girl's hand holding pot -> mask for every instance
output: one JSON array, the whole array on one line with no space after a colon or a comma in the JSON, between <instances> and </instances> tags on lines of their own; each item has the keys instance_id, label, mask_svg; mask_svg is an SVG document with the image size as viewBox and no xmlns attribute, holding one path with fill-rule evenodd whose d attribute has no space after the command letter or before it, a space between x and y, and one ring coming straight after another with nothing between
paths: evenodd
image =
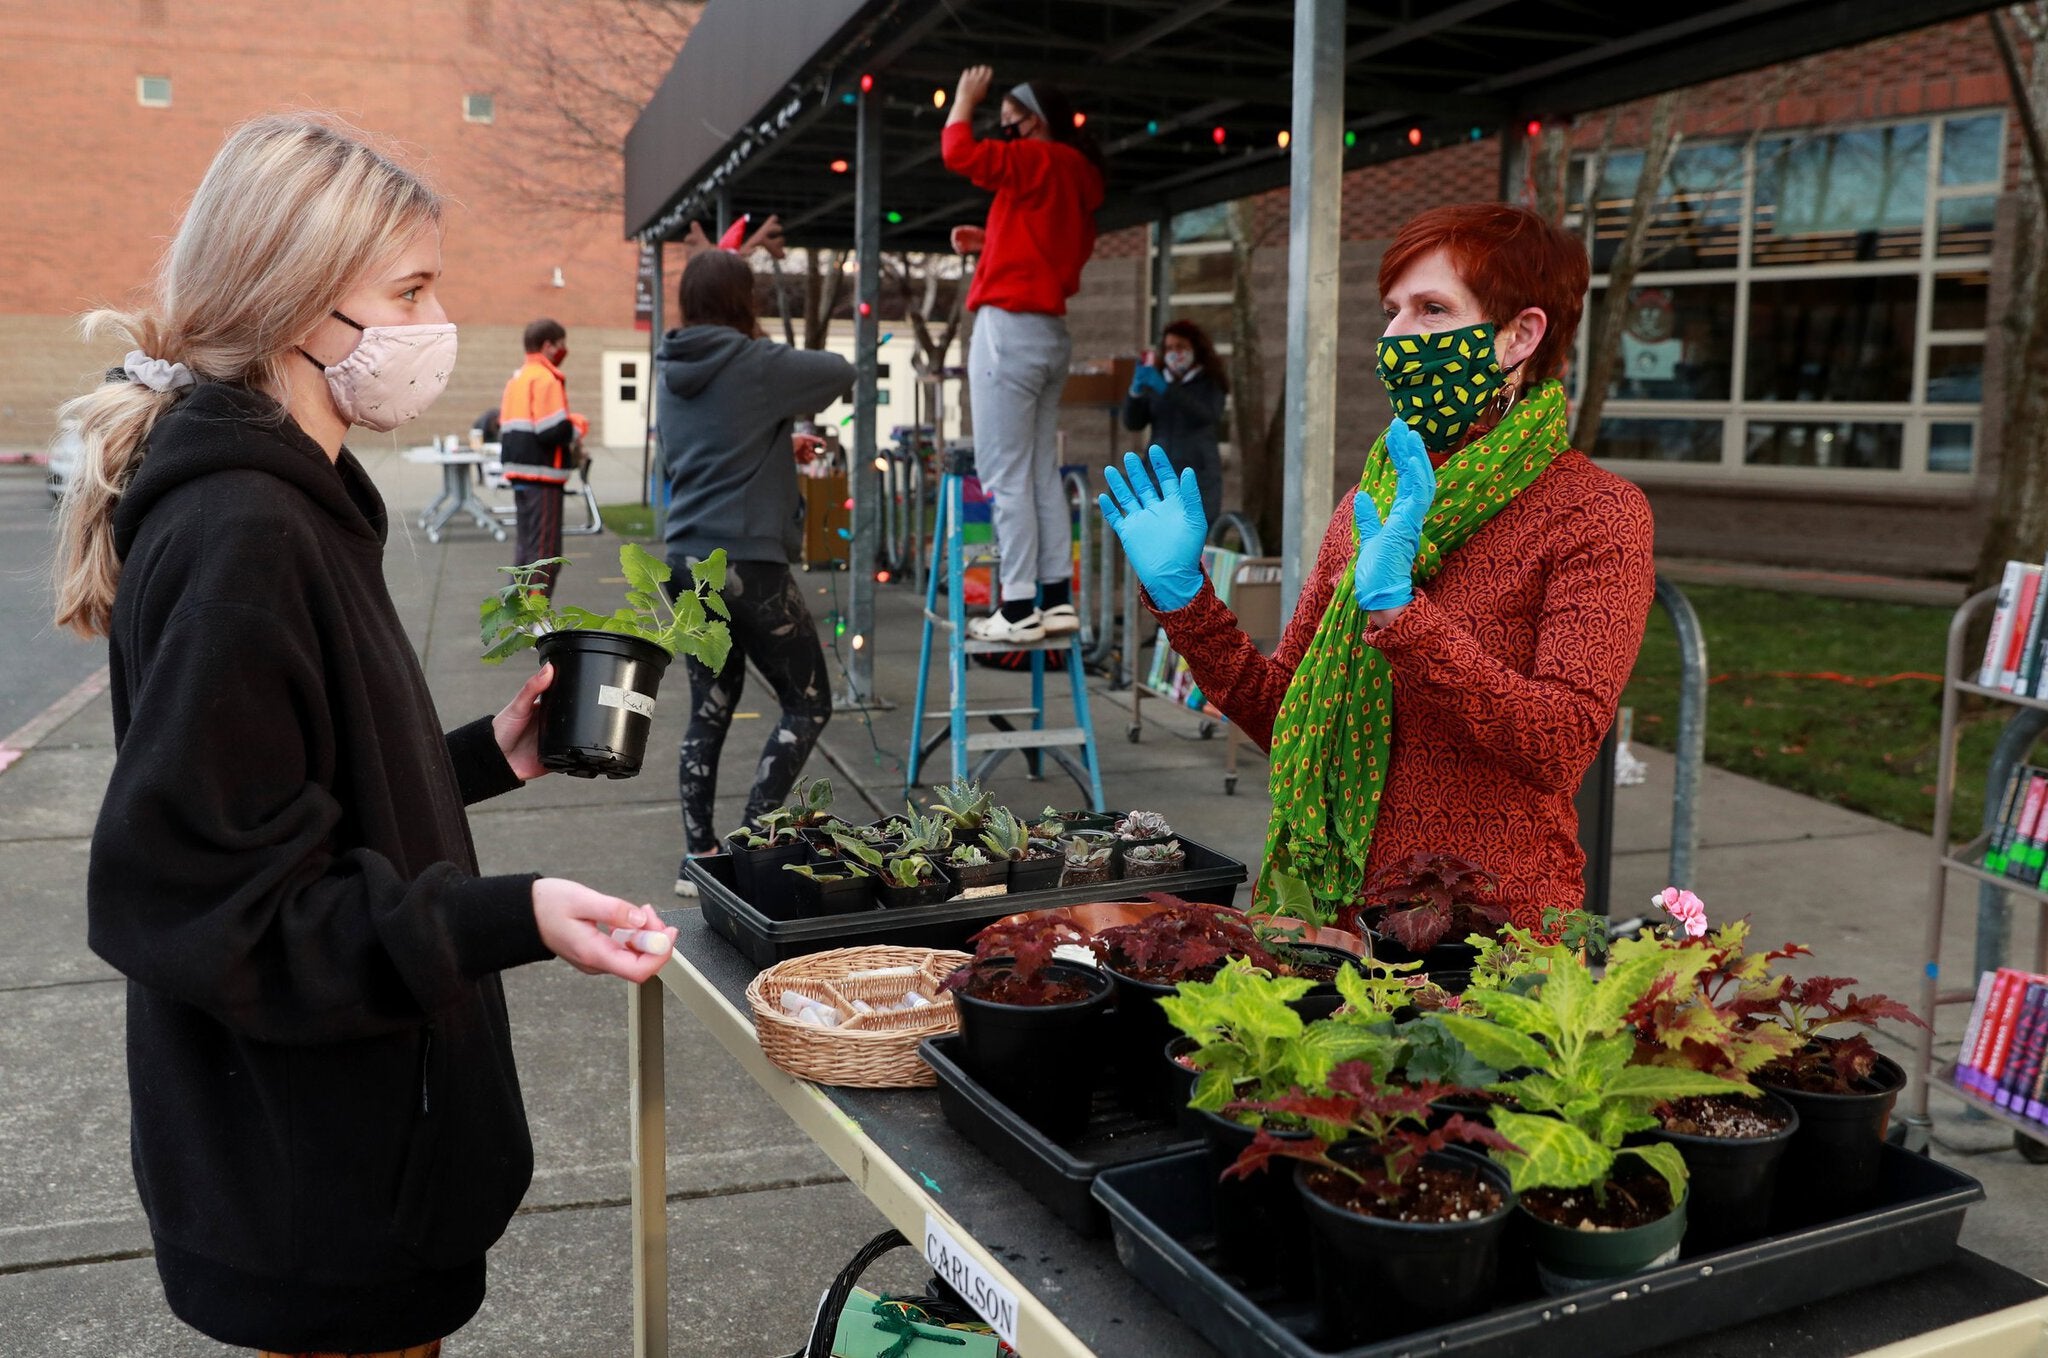
<instances>
[{"instance_id":1,"label":"girl's hand holding pot","mask_svg":"<svg viewBox=\"0 0 2048 1358\"><path fill-rule=\"evenodd\" d=\"M567 879L539 878L532 887L533 908L542 940L556 955L585 974L618 976L636 984L650 979L668 959L670 948L653 942L663 938L671 946L678 930L661 925L658 914L650 907L613 897Z\"/></svg>"},{"instance_id":2,"label":"girl's hand holding pot","mask_svg":"<svg viewBox=\"0 0 2048 1358\"><path fill-rule=\"evenodd\" d=\"M510 767L523 782L545 775L548 771L541 763L539 755L540 720L538 711L541 696L550 685L554 676L554 666L549 662L527 679L513 699L493 718L494 736Z\"/></svg>"},{"instance_id":3,"label":"girl's hand holding pot","mask_svg":"<svg viewBox=\"0 0 2048 1358\"><path fill-rule=\"evenodd\" d=\"M1399 609L1413 599L1413 565L1420 546L1422 526L1433 502L1436 486L1435 472L1420 436L1398 417L1389 426L1385 444L1398 476L1394 499L1384 524L1371 497L1361 490L1354 499L1354 518L1359 538L1354 576L1354 593L1359 608L1370 613Z\"/></svg>"},{"instance_id":4,"label":"girl's hand holding pot","mask_svg":"<svg viewBox=\"0 0 2048 1358\"><path fill-rule=\"evenodd\" d=\"M1124 475L1113 466L1104 470L1109 493L1098 497L1101 514L1118 535L1138 577L1153 601L1167 612L1191 604L1202 587L1201 553L1208 528L1193 467L1175 473L1159 444L1150 447L1152 471L1149 475L1135 452L1126 452Z\"/></svg>"}]
</instances>

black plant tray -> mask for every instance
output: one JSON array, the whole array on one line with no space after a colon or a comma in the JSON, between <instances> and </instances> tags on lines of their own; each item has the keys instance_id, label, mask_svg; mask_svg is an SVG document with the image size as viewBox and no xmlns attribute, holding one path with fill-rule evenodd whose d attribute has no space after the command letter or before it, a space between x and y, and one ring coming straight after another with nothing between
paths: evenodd
<instances>
[{"instance_id":1,"label":"black plant tray","mask_svg":"<svg viewBox=\"0 0 2048 1358\"><path fill-rule=\"evenodd\" d=\"M1281 1300L1277 1288L1246 1294L1217 1270L1206 1155L1198 1150L1103 1172L1092 1191L1110 1214L1118 1257L1124 1267L1228 1358L1408 1358L1424 1354L1483 1353L1489 1358L1602 1358L1630 1354L1937 1266L1954 1253L1965 1209L1985 1196L1977 1180L1936 1161L1887 1145L1874 1204L1858 1214L1701 1256L1602 1286L1554 1298L1540 1294L1528 1252L1512 1229L1503 1242L1497 1307L1456 1323L1340 1350L1313 1344L1313 1306Z\"/></svg>"},{"instance_id":2,"label":"black plant tray","mask_svg":"<svg viewBox=\"0 0 2048 1358\"><path fill-rule=\"evenodd\" d=\"M1245 864L1183 837L1186 865L1182 872L1156 877L970 898L956 897L934 905L892 910L879 908L838 915L783 921L769 919L735 892L731 856L721 854L685 860L684 871L698 886L700 907L708 925L760 968L795 956L842 947L878 944L956 949L988 923L1014 913L1105 900L1138 899L1151 892L1167 892L1192 901L1230 907L1248 874Z\"/></svg>"},{"instance_id":3,"label":"black plant tray","mask_svg":"<svg viewBox=\"0 0 2048 1358\"><path fill-rule=\"evenodd\" d=\"M1127 1110L1116 1094L1107 1064L1095 1094L1086 1128L1080 1137L1068 1143L1055 1142L1016 1114L981 1085L958 1063L962 1039L951 1035L922 1040L919 1053L937 1075L941 1108L947 1123L999 1165L1027 1191L1081 1235L1100 1236L1109 1229L1106 1209L1090 1195L1096 1176L1106 1170L1201 1147L1200 1138L1191 1138L1170 1120L1140 1116Z\"/></svg>"}]
</instances>

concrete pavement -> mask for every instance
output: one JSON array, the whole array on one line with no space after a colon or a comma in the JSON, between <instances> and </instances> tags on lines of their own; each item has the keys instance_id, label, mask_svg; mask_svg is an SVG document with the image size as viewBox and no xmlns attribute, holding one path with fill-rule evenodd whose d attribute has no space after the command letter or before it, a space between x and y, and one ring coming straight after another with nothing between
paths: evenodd
<instances>
[{"instance_id":1,"label":"concrete pavement","mask_svg":"<svg viewBox=\"0 0 2048 1358\"><path fill-rule=\"evenodd\" d=\"M229 1352L183 1329L163 1308L128 1170L119 979L85 949L82 889L89 834L112 757L107 701L101 695L49 731L0 778L0 1051L0 1351L21 1358L67 1355L211 1355ZM882 1221L676 1004L668 1006L672 1323L677 1355L778 1355L797 1347L820 1288ZM448 1347L454 1354L615 1355L628 1347L626 1084L623 987L550 962L506 977L537 1154L535 1187L493 1260L493 1286L481 1316ZM1809 942L1824 968L1908 999L1915 997L1931 850L1925 837L1711 769L1702 792L1698 888L1713 914L1752 913L1761 938ZM669 761L686 706L672 686L659 707L647 773L620 783L551 778L473 811L484 870L547 870L626 895L667 903L681 839ZM1125 741L1129 697L1093 683L1106 791L1111 805L1158 807L1188 835L1255 862L1265 829L1264 763L1248 755L1236 796L1223 795L1222 742L1200 740L1194 715L1147 700L1140 743ZM472 528L456 527L438 548L395 525L386 573L447 723L495 709L524 675L524 660L494 670L477 662L476 605L510 552ZM899 805L916 655L916 599L885 589L875 650L878 690L896 710L837 716L810 771L879 807ZM1984 1179L1992 1200L1971 1211L1964 1242L2034 1276L2048 1275L2048 1249L2037 1230L2048 1170L2021 1163L2002 1129L1964 1121L1937 1096L1937 1153ZM1616 911L1665 885L1670 762L1650 750L1650 783L1618 793ZM774 718L773 697L750 685L723 765L721 820L736 821L757 746ZM594 605L615 593L616 538L570 537L564 598ZM408 518L438 490L438 474L400 462L392 449L367 456L395 512ZM1071 784L1027 782L1015 757L993 779L999 797L1023 808L1077 800ZM1968 967L1975 891L1954 886L1944 963L1954 977ZM637 498L638 455L601 454L596 476L606 502ZM844 596L844 575L806 576L817 617ZM988 696L1024 691L1021 677L986 674ZM2017 955L2031 956L2033 920L2015 928ZM1951 1046L1964 1016L1941 1016ZM1050 697L1064 702L1064 678L1051 676ZM5 560L7 578L36 563Z\"/></svg>"}]
</instances>

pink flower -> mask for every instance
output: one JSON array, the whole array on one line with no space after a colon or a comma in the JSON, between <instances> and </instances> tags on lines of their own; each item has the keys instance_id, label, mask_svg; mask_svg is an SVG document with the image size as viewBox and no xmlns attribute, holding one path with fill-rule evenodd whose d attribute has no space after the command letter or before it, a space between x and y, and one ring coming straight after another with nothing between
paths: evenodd
<instances>
[{"instance_id":1,"label":"pink flower","mask_svg":"<svg viewBox=\"0 0 2048 1358\"><path fill-rule=\"evenodd\" d=\"M1701 937L1707 932L1708 926L1703 902L1695 893L1676 887L1668 887L1652 897L1652 905L1666 912L1681 926L1688 937Z\"/></svg>"}]
</instances>

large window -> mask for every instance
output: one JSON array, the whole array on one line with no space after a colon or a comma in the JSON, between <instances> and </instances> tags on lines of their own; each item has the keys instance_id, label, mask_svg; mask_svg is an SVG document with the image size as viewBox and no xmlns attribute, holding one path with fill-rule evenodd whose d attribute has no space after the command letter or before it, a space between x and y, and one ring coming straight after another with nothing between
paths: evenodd
<instances>
[{"instance_id":1,"label":"large window","mask_svg":"<svg viewBox=\"0 0 2048 1358\"><path fill-rule=\"evenodd\" d=\"M2005 117L1993 112L1798 133L1771 132L1740 142L1682 143L1663 179L1647 228L1642 265L1625 302L1621 344L1594 454L1652 477L1669 473L1764 478L1861 477L1880 483L1959 484L1976 468L1994 209L2004 162ZM1606 300L1606 279L1643 175L1640 151L1609 153L1595 183L1590 158L1579 163L1571 224L1585 232L1595 271L1575 381L1585 368L1585 349Z\"/></svg>"}]
</instances>

